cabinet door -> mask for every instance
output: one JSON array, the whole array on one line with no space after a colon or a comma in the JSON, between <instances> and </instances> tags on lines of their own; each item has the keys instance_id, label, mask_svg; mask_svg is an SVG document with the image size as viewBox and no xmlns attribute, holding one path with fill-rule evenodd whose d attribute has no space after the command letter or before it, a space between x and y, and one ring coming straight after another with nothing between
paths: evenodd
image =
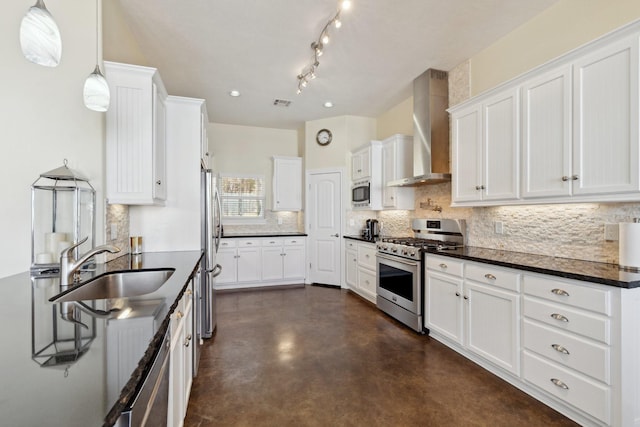
<instances>
[{"instance_id":1,"label":"cabinet door","mask_svg":"<svg viewBox=\"0 0 640 427\"><path fill-rule=\"evenodd\" d=\"M273 195L273 211L297 211L301 210L302 204L302 158L280 158L274 157Z\"/></svg>"},{"instance_id":2,"label":"cabinet door","mask_svg":"<svg viewBox=\"0 0 640 427\"><path fill-rule=\"evenodd\" d=\"M383 207L392 208L396 206L395 198L397 189L394 187L388 187L386 183L397 178L397 174L396 153L397 147L394 142L384 143L382 150L382 178L383 200Z\"/></svg>"},{"instance_id":3,"label":"cabinet door","mask_svg":"<svg viewBox=\"0 0 640 427\"><path fill-rule=\"evenodd\" d=\"M457 112L452 116L452 138L453 144L452 153L453 157L452 164L452 194L453 202L481 201L482 195L482 132L481 128L482 122L480 105L474 105Z\"/></svg>"},{"instance_id":4,"label":"cabinet door","mask_svg":"<svg viewBox=\"0 0 640 427\"><path fill-rule=\"evenodd\" d=\"M238 282L259 282L261 279L261 248L249 247L251 248L237 248L237 276ZM280 261L280 265L282 265L282 261Z\"/></svg>"},{"instance_id":5,"label":"cabinet door","mask_svg":"<svg viewBox=\"0 0 640 427\"><path fill-rule=\"evenodd\" d=\"M222 269L221 273L216 277L215 282L217 284L224 284L235 283L238 281L237 272L237 251L234 247L229 249L220 249L216 256L217 262L221 265Z\"/></svg>"},{"instance_id":6,"label":"cabinet door","mask_svg":"<svg viewBox=\"0 0 640 427\"><path fill-rule=\"evenodd\" d=\"M171 339L169 394L168 426L173 427L179 427L183 425L185 407L184 372L184 356L185 356L183 344L185 335L184 330L183 312L174 312L171 317L172 328L173 332Z\"/></svg>"},{"instance_id":7,"label":"cabinet door","mask_svg":"<svg viewBox=\"0 0 640 427\"><path fill-rule=\"evenodd\" d=\"M463 281L451 276L427 270L425 281L425 327L438 333L460 344L463 342L463 332L462 291Z\"/></svg>"},{"instance_id":8,"label":"cabinet door","mask_svg":"<svg viewBox=\"0 0 640 427\"><path fill-rule=\"evenodd\" d=\"M512 89L498 94L483 104L483 161L484 179L483 200L506 200L517 199L519 195L519 161L518 157L519 149L519 89Z\"/></svg>"},{"instance_id":9,"label":"cabinet door","mask_svg":"<svg viewBox=\"0 0 640 427\"><path fill-rule=\"evenodd\" d=\"M201 115L201 161L204 168L208 169L210 164L209 159L210 157L209 152L207 131L207 127L208 119L207 115L203 112Z\"/></svg>"},{"instance_id":10,"label":"cabinet door","mask_svg":"<svg viewBox=\"0 0 640 427\"><path fill-rule=\"evenodd\" d=\"M352 171L351 169L352 180L355 181L361 179L362 175L362 161L363 157L361 153L353 153L352 156L351 161Z\"/></svg>"},{"instance_id":11,"label":"cabinet door","mask_svg":"<svg viewBox=\"0 0 640 427\"><path fill-rule=\"evenodd\" d=\"M155 83L154 86L154 100L153 104L154 108L153 145L153 197L160 200L166 200L167 189L166 188L166 108L163 98L159 96Z\"/></svg>"},{"instance_id":12,"label":"cabinet door","mask_svg":"<svg viewBox=\"0 0 640 427\"><path fill-rule=\"evenodd\" d=\"M638 36L633 36L605 47L579 59L574 63L574 115L573 190L574 194L597 194L631 192L639 191L638 162L638 81L639 77L638 58Z\"/></svg>"},{"instance_id":13,"label":"cabinet door","mask_svg":"<svg viewBox=\"0 0 640 427\"><path fill-rule=\"evenodd\" d=\"M273 280L281 280L283 277L283 249L281 245L273 247L264 247L262 250L262 280L266 281Z\"/></svg>"},{"instance_id":14,"label":"cabinet door","mask_svg":"<svg viewBox=\"0 0 640 427\"><path fill-rule=\"evenodd\" d=\"M571 192L571 181L567 179L572 175L571 166L571 66L565 66L528 81L523 86L523 154L522 189L524 198L569 196Z\"/></svg>"},{"instance_id":15,"label":"cabinet door","mask_svg":"<svg viewBox=\"0 0 640 427\"><path fill-rule=\"evenodd\" d=\"M184 337L182 343L184 354L183 385L184 393L183 413L182 418L186 417L186 412L192 384L193 380L193 347L196 345L194 335L193 327L194 323L193 316L193 292L190 287L185 294L186 301L185 303L184 330Z\"/></svg>"},{"instance_id":16,"label":"cabinet door","mask_svg":"<svg viewBox=\"0 0 640 427\"><path fill-rule=\"evenodd\" d=\"M376 300L377 289L376 288L376 272L371 270L360 267L358 271L357 279L358 283L357 285L358 291L361 295L373 302Z\"/></svg>"},{"instance_id":17,"label":"cabinet door","mask_svg":"<svg viewBox=\"0 0 640 427\"><path fill-rule=\"evenodd\" d=\"M357 285L357 272L358 268L357 261L357 251L346 250L346 283L351 289L355 289Z\"/></svg>"},{"instance_id":18,"label":"cabinet door","mask_svg":"<svg viewBox=\"0 0 640 427\"><path fill-rule=\"evenodd\" d=\"M466 333L466 345L469 350L518 376L520 368L519 357L520 338L519 327L520 308L518 295L513 293L467 281L465 285L465 300L467 304Z\"/></svg>"},{"instance_id":19,"label":"cabinet door","mask_svg":"<svg viewBox=\"0 0 640 427\"><path fill-rule=\"evenodd\" d=\"M283 254L283 279L305 279L305 246L285 246Z\"/></svg>"}]
</instances>

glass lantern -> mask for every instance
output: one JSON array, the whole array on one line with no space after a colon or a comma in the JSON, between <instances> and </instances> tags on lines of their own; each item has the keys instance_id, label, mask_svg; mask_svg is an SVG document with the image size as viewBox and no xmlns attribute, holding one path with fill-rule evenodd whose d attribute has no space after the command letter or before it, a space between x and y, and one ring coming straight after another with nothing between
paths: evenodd
<instances>
[{"instance_id":1,"label":"glass lantern","mask_svg":"<svg viewBox=\"0 0 640 427\"><path fill-rule=\"evenodd\" d=\"M60 252L87 236L88 240L73 251L76 259L82 254L94 248L95 222L95 210L96 198L94 189L86 178L69 168L65 158L63 166L42 174L32 185L31 190L32 195L31 270L38 273L55 272L60 269Z\"/></svg>"}]
</instances>

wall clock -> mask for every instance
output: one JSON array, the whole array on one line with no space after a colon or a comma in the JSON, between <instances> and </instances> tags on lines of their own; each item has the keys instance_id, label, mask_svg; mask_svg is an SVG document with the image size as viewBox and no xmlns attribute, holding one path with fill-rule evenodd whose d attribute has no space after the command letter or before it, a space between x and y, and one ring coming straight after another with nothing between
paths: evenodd
<instances>
[{"instance_id":1,"label":"wall clock","mask_svg":"<svg viewBox=\"0 0 640 427\"><path fill-rule=\"evenodd\" d=\"M316 136L316 140L319 145L324 146L328 145L332 140L332 134L330 130L326 129L322 129L318 131Z\"/></svg>"}]
</instances>

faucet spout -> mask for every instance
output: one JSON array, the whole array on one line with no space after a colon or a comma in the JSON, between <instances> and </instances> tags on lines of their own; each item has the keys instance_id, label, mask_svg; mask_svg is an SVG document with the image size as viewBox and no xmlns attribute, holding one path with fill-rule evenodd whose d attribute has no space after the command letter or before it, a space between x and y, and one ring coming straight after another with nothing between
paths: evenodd
<instances>
[{"instance_id":1,"label":"faucet spout","mask_svg":"<svg viewBox=\"0 0 640 427\"><path fill-rule=\"evenodd\" d=\"M120 248L110 245L104 245L94 248L82 255L76 260L73 255L73 250L88 240L88 237L85 238L62 251L60 257L60 285L62 289L68 287L74 283L74 275L84 263L92 257L103 252L116 253L120 252Z\"/></svg>"}]
</instances>

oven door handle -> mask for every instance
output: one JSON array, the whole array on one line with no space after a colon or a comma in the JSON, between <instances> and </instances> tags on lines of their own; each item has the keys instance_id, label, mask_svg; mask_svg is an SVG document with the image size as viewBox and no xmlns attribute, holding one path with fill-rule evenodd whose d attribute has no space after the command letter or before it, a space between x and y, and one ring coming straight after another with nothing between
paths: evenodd
<instances>
[{"instance_id":1,"label":"oven door handle","mask_svg":"<svg viewBox=\"0 0 640 427\"><path fill-rule=\"evenodd\" d=\"M397 262L400 263L414 267L419 265L419 261L407 261L404 259L400 257L394 256L390 256L383 254L379 253L378 252L377 257L391 261Z\"/></svg>"}]
</instances>

